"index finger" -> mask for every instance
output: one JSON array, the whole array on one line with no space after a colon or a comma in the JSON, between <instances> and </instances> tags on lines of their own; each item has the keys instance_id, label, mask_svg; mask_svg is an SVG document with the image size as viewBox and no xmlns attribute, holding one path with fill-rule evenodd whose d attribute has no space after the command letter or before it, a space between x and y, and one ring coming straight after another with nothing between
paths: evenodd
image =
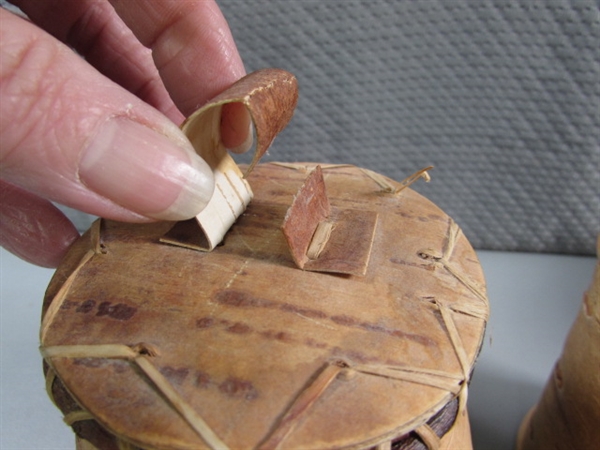
<instances>
[{"instance_id":1,"label":"index finger","mask_svg":"<svg viewBox=\"0 0 600 450\"><path fill-rule=\"evenodd\" d=\"M175 103L186 117L213 97L231 85L245 74L243 64L226 21L214 0L190 1L166 0L160 2L144 0L109 0L115 10L144 46L151 48L154 61L167 90Z\"/></svg>"}]
</instances>

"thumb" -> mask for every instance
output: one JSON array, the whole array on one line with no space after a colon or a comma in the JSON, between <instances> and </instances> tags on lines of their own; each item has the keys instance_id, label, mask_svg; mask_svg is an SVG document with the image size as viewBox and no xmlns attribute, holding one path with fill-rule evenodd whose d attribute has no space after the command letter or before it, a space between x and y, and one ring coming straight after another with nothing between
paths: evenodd
<instances>
[{"instance_id":1,"label":"thumb","mask_svg":"<svg viewBox=\"0 0 600 450\"><path fill-rule=\"evenodd\" d=\"M212 171L196 153L187 139L177 127L159 112L100 74L64 45L31 24L4 10L0 10L0 171L3 179L42 197L97 215L118 220L139 221L145 218L179 220L191 217L203 209L212 194L213 186Z\"/></svg>"}]
</instances>

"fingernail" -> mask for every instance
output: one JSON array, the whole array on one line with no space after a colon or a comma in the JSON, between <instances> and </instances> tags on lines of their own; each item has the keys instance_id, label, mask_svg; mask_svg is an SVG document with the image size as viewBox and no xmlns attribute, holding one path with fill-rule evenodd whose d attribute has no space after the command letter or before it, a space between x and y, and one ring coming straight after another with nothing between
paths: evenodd
<instances>
[{"instance_id":1,"label":"fingernail","mask_svg":"<svg viewBox=\"0 0 600 450\"><path fill-rule=\"evenodd\" d=\"M248 128L247 136L245 140L240 144L229 149L232 152L238 154L242 154L248 151L252 147L254 140L254 129L251 123Z\"/></svg>"},{"instance_id":2,"label":"fingernail","mask_svg":"<svg viewBox=\"0 0 600 450\"><path fill-rule=\"evenodd\" d=\"M169 138L157 131L126 118L113 118L102 125L99 131L82 153L79 168L80 179L88 188L122 206L144 216L162 220L184 220L197 215L206 205L211 198L214 187L212 171L206 163L197 155L189 142L183 135Z\"/></svg>"},{"instance_id":3,"label":"fingernail","mask_svg":"<svg viewBox=\"0 0 600 450\"><path fill-rule=\"evenodd\" d=\"M220 126L221 139L225 147L233 153L243 153L250 149L253 143L254 138L253 133L253 124L249 113L245 105L241 103L230 103L223 105L221 113L221 128Z\"/></svg>"}]
</instances>

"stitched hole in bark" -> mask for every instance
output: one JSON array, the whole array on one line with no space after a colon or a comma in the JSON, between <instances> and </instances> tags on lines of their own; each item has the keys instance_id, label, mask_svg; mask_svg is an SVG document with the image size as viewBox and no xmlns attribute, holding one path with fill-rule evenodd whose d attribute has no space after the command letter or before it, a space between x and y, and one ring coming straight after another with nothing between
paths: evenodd
<instances>
[{"instance_id":1,"label":"stitched hole in bark","mask_svg":"<svg viewBox=\"0 0 600 450\"><path fill-rule=\"evenodd\" d=\"M160 353L156 347L151 344L143 343L143 342L135 345L131 347L135 352L141 355L152 357L158 356Z\"/></svg>"},{"instance_id":2,"label":"stitched hole in bark","mask_svg":"<svg viewBox=\"0 0 600 450\"><path fill-rule=\"evenodd\" d=\"M556 385L559 389L562 389L563 385L563 377L561 369L559 364L557 363L555 366L554 372L554 376Z\"/></svg>"},{"instance_id":3,"label":"stitched hole in bark","mask_svg":"<svg viewBox=\"0 0 600 450\"><path fill-rule=\"evenodd\" d=\"M440 251L432 249L422 249L417 252L417 254L421 259L433 261L438 261L442 259L442 254Z\"/></svg>"}]
</instances>

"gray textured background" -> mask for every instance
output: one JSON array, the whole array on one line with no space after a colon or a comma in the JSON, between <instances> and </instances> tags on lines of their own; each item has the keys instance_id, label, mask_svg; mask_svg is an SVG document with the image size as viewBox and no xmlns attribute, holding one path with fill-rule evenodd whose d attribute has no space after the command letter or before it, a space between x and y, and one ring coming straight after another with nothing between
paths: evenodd
<instances>
[{"instance_id":1,"label":"gray textured background","mask_svg":"<svg viewBox=\"0 0 600 450\"><path fill-rule=\"evenodd\" d=\"M476 248L546 252L593 253L600 224L600 23L598 5L592 1L537 1L507 2L440 0L410 2L372 0L358 1L295 1L219 0L219 4L227 18L248 71L271 66L293 71L300 81L300 100L294 120L275 142L267 160L344 162L369 168L399 180L425 166L434 165L431 184L418 183L414 188L435 202L457 221Z\"/></svg>"},{"instance_id":2,"label":"gray textured background","mask_svg":"<svg viewBox=\"0 0 600 450\"><path fill-rule=\"evenodd\" d=\"M475 247L481 249L593 254L600 223L600 11L595 0L523 1L426 0L411 2L372 0L218 0L231 28L248 71L269 67L280 67L295 73L299 80L301 92L296 115L287 129L279 136L266 160L354 163L400 180L431 163L434 167L431 184L419 183L413 187L439 205L456 220ZM91 219L73 211L69 213L82 230Z\"/></svg>"}]
</instances>

